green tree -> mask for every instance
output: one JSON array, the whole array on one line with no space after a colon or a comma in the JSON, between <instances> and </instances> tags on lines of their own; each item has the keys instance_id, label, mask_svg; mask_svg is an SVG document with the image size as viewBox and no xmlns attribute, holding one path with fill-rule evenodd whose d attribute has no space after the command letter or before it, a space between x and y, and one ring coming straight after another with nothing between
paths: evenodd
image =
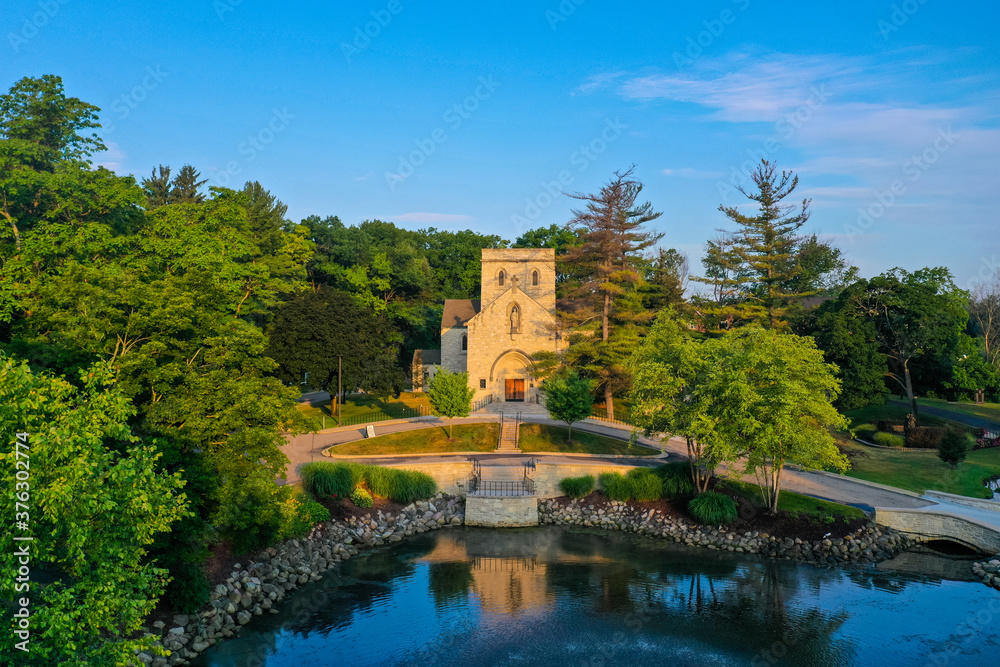
<instances>
[{"instance_id":1,"label":"green tree","mask_svg":"<svg viewBox=\"0 0 1000 667\"><path fill-rule=\"evenodd\" d=\"M453 439L453 418L458 417L466 417L470 414L472 401L475 391L469 387L468 372L454 373L442 367L431 380L428 387L429 399L432 407L438 414L449 418L449 439Z\"/></svg>"},{"instance_id":2,"label":"green tree","mask_svg":"<svg viewBox=\"0 0 1000 667\"><path fill-rule=\"evenodd\" d=\"M545 395L545 408L553 419L566 422L568 426L567 442L571 442L572 424L591 415L593 402L591 381L581 377L574 370L568 373L556 375L545 380L540 387L540 391Z\"/></svg>"},{"instance_id":3,"label":"green tree","mask_svg":"<svg viewBox=\"0 0 1000 667\"><path fill-rule=\"evenodd\" d=\"M169 166L159 165L158 168L154 168L150 176L143 179L141 184L146 195L146 208L151 209L166 205L171 203L171 169Z\"/></svg>"},{"instance_id":4,"label":"green tree","mask_svg":"<svg viewBox=\"0 0 1000 667\"><path fill-rule=\"evenodd\" d=\"M714 394L707 391L707 377L719 343L714 340L703 341L693 338L688 327L678 318L674 310L666 309L660 312L651 331L629 360L633 381L630 393L632 423L645 431L646 435L662 434L665 439L677 435L685 438L692 481L699 493L706 492L717 461L713 453L698 436L706 434L707 421L705 416L712 414Z\"/></svg>"},{"instance_id":5,"label":"green tree","mask_svg":"<svg viewBox=\"0 0 1000 667\"><path fill-rule=\"evenodd\" d=\"M381 398L400 395L404 382L404 373L398 362L402 337L385 315L377 315L370 309L358 304L348 293L322 288L319 292L305 292L279 308L269 328L269 356L278 362L277 377L285 382L297 384L307 372L312 382L335 391L337 385L338 357L342 360L343 385L346 389L366 391Z\"/></svg>"},{"instance_id":6,"label":"green tree","mask_svg":"<svg viewBox=\"0 0 1000 667\"><path fill-rule=\"evenodd\" d=\"M970 435L963 429L953 426L949 426L942 437L937 449L939 459L954 469L966 458L974 443Z\"/></svg>"},{"instance_id":7,"label":"green tree","mask_svg":"<svg viewBox=\"0 0 1000 667\"><path fill-rule=\"evenodd\" d=\"M776 173L776 165L763 159L751 176L755 190L737 189L758 206L756 215L745 215L738 207L722 205L718 209L739 227L737 231L724 234L719 240L709 245L705 259L706 275L695 280L712 285L717 294L716 303L702 302L707 324L731 327L736 323L757 322L771 328L787 328L789 309L795 302L818 291L825 274L844 268L839 251L818 240L815 236L801 237L797 233L809 218L808 200L803 200L798 207L782 203L797 187L799 178L790 172Z\"/></svg>"},{"instance_id":8,"label":"green tree","mask_svg":"<svg viewBox=\"0 0 1000 667\"><path fill-rule=\"evenodd\" d=\"M885 381L888 371L887 361L879 346L878 331L868 312L857 305L858 290L865 290L866 283L856 283L841 293L836 300L828 301L819 307L805 332L814 337L818 347L823 350L827 362L834 364L840 369L839 376L843 385L836 404L843 410L857 409L869 405L880 405L885 403L887 391Z\"/></svg>"},{"instance_id":9,"label":"green tree","mask_svg":"<svg viewBox=\"0 0 1000 667\"><path fill-rule=\"evenodd\" d=\"M783 465L789 460L806 467L846 470L847 461L837 448L830 429L847 427L847 421L832 405L841 385L835 376L836 367L826 363L812 339L751 326L725 333L707 361L708 370L698 392L708 397L709 407L697 420L694 432L716 459L723 461L745 460L744 472L755 476L765 503L773 514L777 511Z\"/></svg>"},{"instance_id":10,"label":"green tree","mask_svg":"<svg viewBox=\"0 0 1000 667\"><path fill-rule=\"evenodd\" d=\"M642 309L638 289L643 279L641 268L643 251L656 243L663 235L643 230L643 225L656 220L662 213L654 211L650 203L635 204L644 186L632 176L635 167L618 173L596 194L575 193L569 196L587 203L585 209L573 211L574 217L567 226L578 234L582 244L569 250L562 259L563 263L573 265L585 278L567 294L568 319L578 327L589 327L592 322L599 323L600 338L598 343L579 336L574 340L584 347L582 356L603 370L597 377L609 418L614 419L614 392L628 386L624 365L630 346L639 338L633 331L613 341L612 328L616 325L627 330L630 324L648 320L649 314Z\"/></svg>"},{"instance_id":11,"label":"green tree","mask_svg":"<svg viewBox=\"0 0 1000 667\"><path fill-rule=\"evenodd\" d=\"M184 165L178 172L171 182L169 203L175 204L180 203L195 204L205 202L205 196L198 191L207 181L207 179L199 180L200 174L192 165Z\"/></svg>"},{"instance_id":12,"label":"green tree","mask_svg":"<svg viewBox=\"0 0 1000 667\"><path fill-rule=\"evenodd\" d=\"M680 309L685 300L684 294L688 278L688 259L686 255L674 249L659 248L655 254L647 260L642 291L643 306L647 311L658 312L669 307Z\"/></svg>"},{"instance_id":13,"label":"green tree","mask_svg":"<svg viewBox=\"0 0 1000 667\"><path fill-rule=\"evenodd\" d=\"M850 288L846 300L873 325L880 353L886 357L889 369L887 376L906 393L913 416L918 416L914 387L913 368L915 363L929 376L927 368L938 365L949 367L955 354L960 336L968 324L967 294L954 285L950 272L945 267L923 269L912 273L897 268L866 281L860 281Z\"/></svg>"},{"instance_id":14,"label":"green tree","mask_svg":"<svg viewBox=\"0 0 1000 667\"><path fill-rule=\"evenodd\" d=\"M135 659L134 651L148 649L152 640L137 633L163 592L167 573L146 556L154 537L169 530L172 524L187 514L180 475L157 472L159 454L131 433L128 423L135 410L128 398L114 385L112 371L105 365L96 365L82 373L80 390L61 378L31 372L27 364L0 355L0 478L5 492L1 506L5 528L0 535L3 550L0 587L30 599L30 641L28 654L13 649L12 608L3 609L5 631L0 642L0 661L9 664L48 666L130 665ZM22 545L29 545L31 574L27 588L15 589L18 566L17 552ZM22 510L28 514L28 529L13 530ZM32 542L15 542L15 536L32 536ZM15 500L28 507L15 507Z\"/></svg>"}]
</instances>

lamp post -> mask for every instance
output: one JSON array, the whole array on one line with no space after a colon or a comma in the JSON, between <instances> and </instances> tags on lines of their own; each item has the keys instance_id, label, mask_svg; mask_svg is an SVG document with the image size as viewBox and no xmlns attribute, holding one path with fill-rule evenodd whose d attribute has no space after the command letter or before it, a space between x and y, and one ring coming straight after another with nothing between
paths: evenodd
<instances>
[{"instance_id":1,"label":"lamp post","mask_svg":"<svg viewBox=\"0 0 1000 667\"><path fill-rule=\"evenodd\" d=\"M341 415L342 389L342 357L338 354L338 388L337 411L338 426L342 426Z\"/></svg>"}]
</instances>

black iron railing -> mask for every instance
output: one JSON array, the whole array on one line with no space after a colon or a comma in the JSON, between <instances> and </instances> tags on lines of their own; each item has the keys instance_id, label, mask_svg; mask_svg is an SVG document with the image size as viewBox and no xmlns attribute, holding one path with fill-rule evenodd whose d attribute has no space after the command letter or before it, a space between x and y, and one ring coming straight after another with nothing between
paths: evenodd
<instances>
[{"instance_id":1,"label":"black iron railing","mask_svg":"<svg viewBox=\"0 0 1000 667\"><path fill-rule=\"evenodd\" d=\"M418 406L414 408L395 408L390 410L343 417L340 426L349 426L366 424L389 420L404 419L429 416L431 412L426 406Z\"/></svg>"},{"instance_id":2,"label":"black iron railing","mask_svg":"<svg viewBox=\"0 0 1000 667\"><path fill-rule=\"evenodd\" d=\"M474 412L478 411L493 403L494 400L492 395L489 395L477 401L473 402L471 411Z\"/></svg>"},{"instance_id":3,"label":"black iron railing","mask_svg":"<svg viewBox=\"0 0 1000 667\"><path fill-rule=\"evenodd\" d=\"M503 496L523 496L534 495L535 491L535 487L534 480L527 478L520 480L488 480L484 481L479 478L470 478L469 493L474 495L485 496L494 496L498 497Z\"/></svg>"}]
</instances>

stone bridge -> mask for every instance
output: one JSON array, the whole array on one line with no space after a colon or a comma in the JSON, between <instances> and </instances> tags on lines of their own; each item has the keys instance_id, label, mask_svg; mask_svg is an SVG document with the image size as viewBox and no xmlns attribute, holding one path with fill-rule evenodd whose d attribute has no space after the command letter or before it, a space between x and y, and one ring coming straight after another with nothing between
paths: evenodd
<instances>
[{"instance_id":1,"label":"stone bridge","mask_svg":"<svg viewBox=\"0 0 1000 667\"><path fill-rule=\"evenodd\" d=\"M1000 553L1000 526L974 518L936 511L941 506L932 506L927 508L913 509L875 508L875 522L906 534L917 541L946 540L954 542L981 552L992 554Z\"/></svg>"}]
</instances>

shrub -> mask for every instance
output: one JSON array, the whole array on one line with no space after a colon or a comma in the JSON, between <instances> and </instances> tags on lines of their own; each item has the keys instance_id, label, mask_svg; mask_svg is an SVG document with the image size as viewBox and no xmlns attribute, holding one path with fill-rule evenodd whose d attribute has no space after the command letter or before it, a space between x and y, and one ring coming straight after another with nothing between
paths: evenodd
<instances>
[{"instance_id":1,"label":"shrub","mask_svg":"<svg viewBox=\"0 0 1000 667\"><path fill-rule=\"evenodd\" d=\"M737 518L737 505L733 499L725 495L710 491L700 494L691 500L688 506L689 511L696 521L706 525L719 525L734 522Z\"/></svg>"},{"instance_id":2,"label":"shrub","mask_svg":"<svg viewBox=\"0 0 1000 667\"><path fill-rule=\"evenodd\" d=\"M388 497L392 500L399 503L408 504L416 500L428 499L437 492L437 486L435 480L428 474L415 471L390 469L393 473L390 478L391 482L391 488Z\"/></svg>"},{"instance_id":3,"label":"shrub","mask_svg":"<svg viewBox=\"0 0 1000 667\"><path fill-rule=\"evenodd\" d=\"M974 442L971 436L964 430L952 427L953 428L947 428L937 448L938 457L945 463L954 468L965 459L969 451L972 449Z\"/></svg>"},{"instance_id":4,"label":"shrub","mask_svg":"<svg viewBox=\"0 0 1000 667\"><path fill-rule=\"evenodd\" d=\"M631 499L639 501L652 501L660 499L662 495L663 483L660 477L648 468L635 468L628 472L626 476L626 480L630 487L630 493Z\"/></svg>"},{"instance_id":5,"label":"shrub","mask_svg":"<svg viewBox=\"0 0 1000 667\"><path fill-rule=\"evenodd\" d=\"M899 448L903 448L905 444L905 438L901 435L883 432L875 432L872 437L874 443L881 446Z\"/></svg>"},{"instance_id":6,"label":"shrub","mask_svg":"<svg viewBox=\"0 0 1000 667\"><path fill-rule=\"evenodd\" d=\"M560 490L566 495L572 498L581 498L590 494L593 490L595 481L594 477L589 475L578 477L570 477L562 479L559 483Z\"/></svg>"},{"instance_id":7,"label":"shrub","mask_svg":"<svg viewBox=\"0 0 1000 667\"><path fill-rule=\"evenodd\" d=\"M938 447L945 434L946 429L941 427L928 427L924 426L911 428L906 430L905 439L905 443L906 447L915 448L927 448L934 449Z\"/></svg>"},{"instance_id":8,"label":"shrub","mask_svg":"<svg viewBox=\"0 0 1000 667\"><path fill-rule=\"evenodd\" d=\"M386 498L391 498L394 489L396 474L403 472L392 468L370 465L365 467L364 477L368 490L375 496Z\"/></svg>"},{"instance_id":9,"label":"shrub","mask_svg":"<svg viewBox=\"0 0 1000 667\"><path fill-rule=\"evenodd\" d=\"M662 497L669 499L694 495L694 485L691 477L690 464L686 462L671 462L658 467L652 470L662 481Z\"/></svg>"},{"instance_id":10,"label":"shrub","mask_svg":"<svg viewBox=\"0 0 1000 667\"><path fill-rule=\"evenodd\" d=\"M610 499L618 501L628 501L631 497L632 490L630 482L624 476L619 473L610 473L602 473L599 477L599 482L601 487L604 492Z\"/></svg>"},{"instance_id":11,"label":"shrub","mask_svg":"<svg viewBox=\"0 0 1000 667\"><path fill-rule=\"evenodd\" d=\"M357 488L349 495L352 501L358 508L369 508L373 506L374 502L372 495L369 492L362 488Z\"/></svg>"},{"instance_id":12,"label":"shrub","mask_svg":"<svg viewBox=\"0 0 1000 667\"><path fill-rule=\"evenodd\" d=\"M353 463L311 462L302 466L300 473L304 488L315 496L330 496L347 497L363 480L366 466Z\"/></svg>"},{"instance_id":13,"label":"shrub","mask_svg":"<svg viewBox=\"0 0 1000 667\"><path fill-rule=\"evenodd\" d=\"M315 500L308 500L304 502L300 502L294 499L289 499L283 505L282 509L283 521L279 536L283 540L303 536L317 523L330 520L329 510Z\"/></svg>"}]
</instances>

